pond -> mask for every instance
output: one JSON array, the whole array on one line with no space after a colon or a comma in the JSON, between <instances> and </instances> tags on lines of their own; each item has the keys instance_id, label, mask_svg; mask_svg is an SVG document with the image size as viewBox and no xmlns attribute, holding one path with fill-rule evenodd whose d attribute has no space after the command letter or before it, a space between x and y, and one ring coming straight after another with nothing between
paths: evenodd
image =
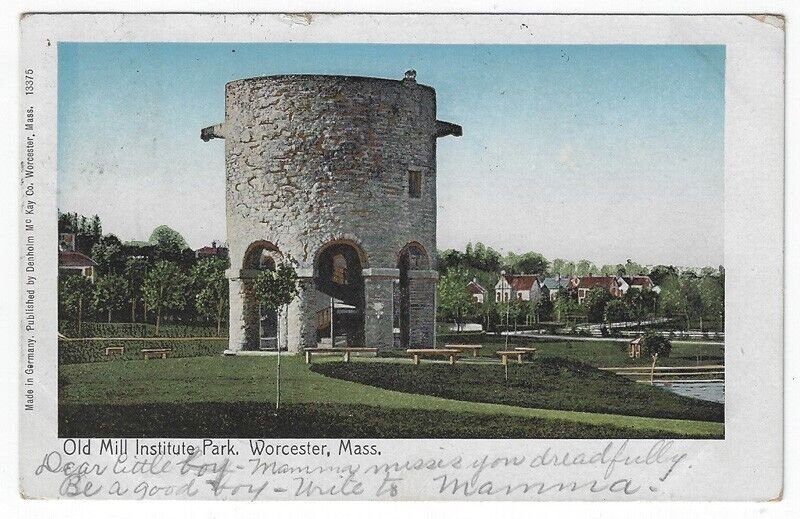
<instances>
[{"instance_id":1,"label":"pond","mask_svg":"<svg viewBox=\"0 0 800 519\"><path fill-rule=\"evenodd\" d=\"M654 384L671 392L684 396L713 402L724 403L724 382L714 381L707 382L671 383L658 383Z\"/></svg>"}]
</instances>

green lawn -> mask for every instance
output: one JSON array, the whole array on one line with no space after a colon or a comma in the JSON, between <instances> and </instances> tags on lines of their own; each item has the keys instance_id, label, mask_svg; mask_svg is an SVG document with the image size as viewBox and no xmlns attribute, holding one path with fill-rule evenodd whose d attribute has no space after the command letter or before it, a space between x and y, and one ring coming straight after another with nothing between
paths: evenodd
<instances>
[{"instance_id":1,"label":"green lawn","mask_svg":"<svg viewBox=\"0 0 800 519\"><path fill-rule=\"evenodd\" d=\"M680 396L658 387L642 384L578 362L553 357L534 360L524 364L508 363L508 381L500 364L475 364L459 363L453 366L443 363L425 363L415 366L409 363L335 362L315 364L311 370L327 376L377 387L410 393L436 396L456 400L493 403L533 408L566 410L661 418L689 419L720 422L724 422L724 405Z\"/></svg>"},{"instance_id":2,"label":"green lawn","mask_svg":"<svg viewBox=\"0 0 800 519\"><path fill-rule=\"evenodd\" d=\"M276 421L269 411L275 399L275 357L212 357L178 358L150 361L117 361L59 366L60 436L171 436L180 435L194 437L230 435L249 436L287 435L287 427L297 432L296 436L397 437L639 437L723 437L725 427L720 422L645 417L525 407L493 403L453 400L435 396L405 393L327 377L311 371L300 356L283 356L282 399L286 406Z\"/></svg>"},{"instance_id":3,"label":"green lawn","mask_svg":"<svg viewBox=\"0 0 800 519\"><path fill-rule=\"evenodd\" d=\"M526 338L516 337L509 340L509 349L519 346L528 346L537 348L538 357L558 357L578 361L597 367L650 366L650 359L644 356L638 359L631 359L628 355L628 340L612 341L571 341L533 340ZM670 356L658 360L658 366L693 366L699 364L724 364L724 351L722 346L672 341L672 352ZM479 356L497 358L495 351L505 349L505 337L466 334L462 337L457 339L450 338L445 342L440 340L436 347L444 348L446 343L477 344L484 345ZM408 357L404 350L388 350L381 353L382 356L393 357Z\"/></svg>"}]
</instances>

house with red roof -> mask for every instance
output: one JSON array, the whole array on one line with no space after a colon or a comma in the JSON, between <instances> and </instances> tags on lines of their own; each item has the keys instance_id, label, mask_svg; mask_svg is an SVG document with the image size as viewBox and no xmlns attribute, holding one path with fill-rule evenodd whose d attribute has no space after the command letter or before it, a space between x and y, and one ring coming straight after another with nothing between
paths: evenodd
<instances>
[{"instance_id":1,"label":"house with red roof","mask_svg":"<svg viewBox=\"0 0 800 519\"><path fill-rule=\"evenodd\" d=\"M473 278L471 282L467 284L466 288L467 292L471 297L473 301L479 304L484 303L486 295L488 291L477 282L477 278Z\"/></svg>"},{"instance_id":2,"label":"house with red roof","mask_svg":"<svg viewBox=\"0 0 800 519\"><path fill-rule=\"evenodd\" d=\"M201 259L205 258L214 257L224 259L228 257L228 248L223 246L219 244L215 241L213 241L211 246L204 246L200 248L195 251L195 255L197 259Z\"/></svg>"},{"instance_id":3,"label":"house with red roof","mask_svg":"<svg viewBox=\"0 0 800 519\"><path fill-rule=\"evenodd\" d=\"M495 302L501 302L515 300L538 302L541 298L541 287L538 276L534 274L507 274L502 270L500 277L495 286Z\"/></svg>"},{"instance_id":4,"label":"house with red roof","mask_svg":"<svg viewBox=\"0 0 800 519\"><path fill-rule=\"evenodd\" d=\"M571 282L573 290L576 290L579 304L583 302L591 290L597 288L601 288L607 291L614 297L622 297L624 294L623 286L619 277L615 276L594 276L590 274L589 276L574 277Z\"/></svg>"},{"instance_id":5,"label":"house with red roof","mask_svg":"<svg viewBox=\"0 0 800 519\"><path fill-rule=\"evenodd\" d=\"M94 283L95 277L95 267L97 267L97 263L89 257L79 252L73 251L59 251L58 256L58 267L59 275L81 275L89 279Z\"/></svg>"},{"instance_id":6,"label":"house with red roof","mask_svg":"<svg viewBox=\"0 0 800 519\"><path fill-rule=\"evenodd\" d=\"M652 290L656 288L655 284L653 282L649 276L643 275L634 275L632 276L621 276L622 281L629 289L642 290ZM625 290L627 293L627 288Z\"/></svg>"}]
</instances>

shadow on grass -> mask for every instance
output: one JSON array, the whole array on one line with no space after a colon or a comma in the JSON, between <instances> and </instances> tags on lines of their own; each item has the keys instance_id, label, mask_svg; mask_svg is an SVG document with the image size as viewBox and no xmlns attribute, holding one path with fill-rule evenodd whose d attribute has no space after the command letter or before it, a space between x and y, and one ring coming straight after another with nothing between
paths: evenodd
<instances>
[{"instance_id":1,"label":"shadow on grass","mask_svg":"<svg viewBox=\"0 0 800 519\"><path fill-rule=\"evenodd\" d=\"M312 365L311 371L330 377L401 392L433 396L456 400L510 405L522 407L615 414L633 416L724 422L724 408L722 404L676 395L661 388L639 383L583 363L561 358L543 358L520 365L513 363L508 366L508 382L501 365L481 365L461 363L454 366L430 363L417 366L411 364L326 362Z\"/></svg>"},{"instance_id":2,"label":"shadow on grass","mask_svg":"<svg viewBox=\"0 0 800 519\"><path fill-rule=\"evenodd\" d=\"M412 409L391 409L362 405L322 404L287 404L276 417L273 406L252 402L234 403L152 404L122 405L78 404L63 404L59 406L59 437L204 438L222 437L245 438L486 438L494 439L515 438L692 438L658 431L598 425L590 425L561 420Z\"/></svg>"}]
</instances>

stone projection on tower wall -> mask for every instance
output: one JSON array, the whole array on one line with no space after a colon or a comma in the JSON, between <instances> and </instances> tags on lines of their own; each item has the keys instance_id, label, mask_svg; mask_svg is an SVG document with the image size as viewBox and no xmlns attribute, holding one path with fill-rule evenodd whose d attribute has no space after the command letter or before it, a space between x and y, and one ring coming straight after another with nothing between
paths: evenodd
<instances>
[{"instance_id":1,"label":"stone projection on tower wall","mask_svg":"<svg viewBox=\"0 0 800 519\"><path fill-rule=\"evenodd\" d=\"M375 347L433 347L435 339L436 271L436 139L450 135L461 136L461 126L437 120L435 89L417 83L415 71L408 71L402 80L344 76L294 75L267 76L233 81L225 86L225 122L203 129L200 136L206 141L216 138L225 139L227 233L230 251L230 351L278 348L294 351L330 344ZM260 311L253 288L258 269L271 269L290 256L297 264L300 294L290 306L271 316Z\"/></svg>"}]
</instances>

